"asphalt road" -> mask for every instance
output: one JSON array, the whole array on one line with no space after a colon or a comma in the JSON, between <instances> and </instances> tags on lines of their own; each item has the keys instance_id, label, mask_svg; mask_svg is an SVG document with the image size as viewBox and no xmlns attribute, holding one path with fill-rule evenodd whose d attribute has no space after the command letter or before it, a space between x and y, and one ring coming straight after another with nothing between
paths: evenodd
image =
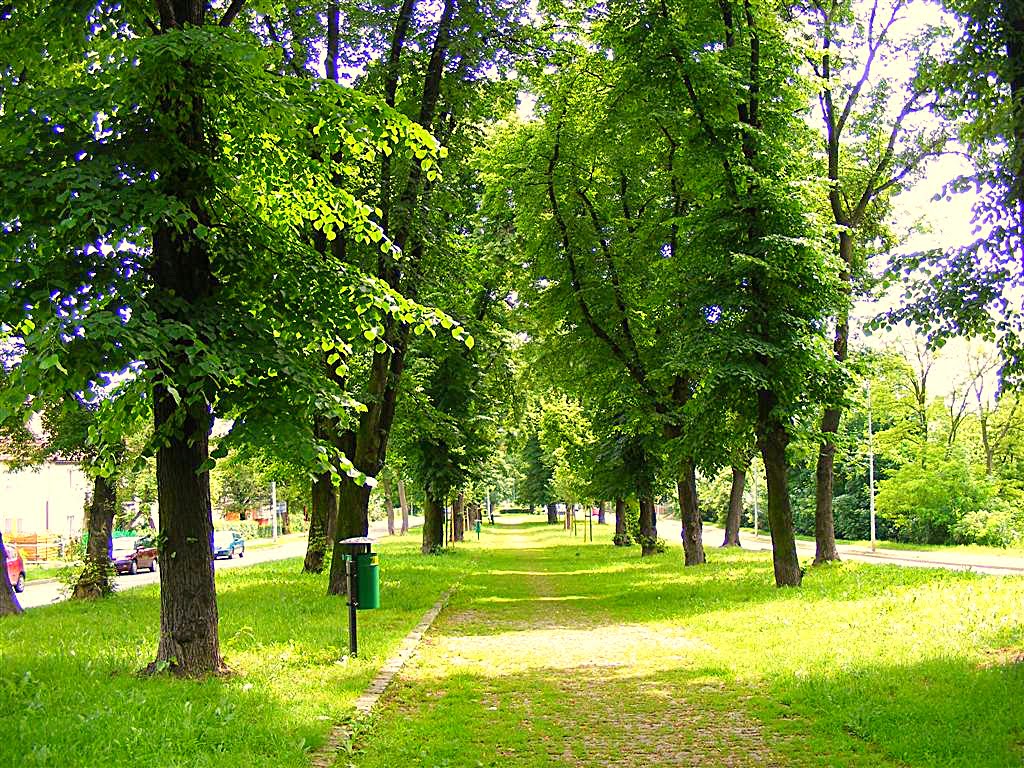
<instances>
[{"instance_id":1,"label":"asphalt road","mask_svg":"<svg viewBox=\"0 0 1024 768\"><path fill-rule=\"evenodd\" d=\"M305 556L307 537L304 533L281 537L279 544L254 547L251 540L247 546L243 557L230 560L221 559L214 562L216 571L233 568L250 566L258 563ZM23 593L16 596L23 608L31 608L58 602L64 599L63 586L60 582L47 580L42 582L28 582ZM119 591L159 582L159 569L156 573L142 572L135 575L122 575L117 577L115 588ZM387 535L386 521L375 521L370 524L370 537L381 538ZM422 518L410 517L410 526L422 525ZM418 535L417 531L410 535Z\"/></svg>"},{"instance_id":2,"label":"asphalt road","mask_svg":"<svg viewBox=\"0 0 1024 768\"><path fill-rule=\"evenodd\" d=\"M840 544L836 546L842 560L890 564L909 567L925 567L969 571L993 575L1024 575L1024 558L1009 556L983 554L960 551L878 549L873 552L864 546ZM746 531L740 534L742 548L758 551L772 551L770 536L761 535L757 537ZM659 536L671 542L678 542L681 528L679 520L665 519L657 521ZM724 538L724 532L722 528L705 523L703 530L704 549L709 550L719 546ZM796 544L799 558L813 558L816 545L812 542L798 540Z\"/></svg>"}]
</instances>

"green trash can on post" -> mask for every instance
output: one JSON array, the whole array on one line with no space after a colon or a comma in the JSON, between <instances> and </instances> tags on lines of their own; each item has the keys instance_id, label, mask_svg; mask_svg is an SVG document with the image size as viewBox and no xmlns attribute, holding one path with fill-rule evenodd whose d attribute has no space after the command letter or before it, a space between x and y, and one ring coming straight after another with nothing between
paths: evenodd
<instances>
[{"instance_id":1,"label":"green trash can on post","mask_svg":"<svg viewBox=\"0 0 1024 768\"><path fill-rule=\"evenodd\" d=\"M356 615L358 610L380 608L379 554L372 552L372 539L365 537L358 537L344 540L340 542L348 550L343 556L345 563L348 601L349 654L354 657L358 655L357 622Z\"/></svg>"},{"instance_id":2,"label":"green trash can on post","mask_svg":"<svg viewBox=\"0 0 1024 768\"><path fill-rule=\"evenodd\" d=\"M357 583L356 588L358 601L357 609L361 610L368 609L376 609L380 607L380 588L379 555L373 552L366 552L355 555L357 576Z\"/></svg>"}]
</instances>

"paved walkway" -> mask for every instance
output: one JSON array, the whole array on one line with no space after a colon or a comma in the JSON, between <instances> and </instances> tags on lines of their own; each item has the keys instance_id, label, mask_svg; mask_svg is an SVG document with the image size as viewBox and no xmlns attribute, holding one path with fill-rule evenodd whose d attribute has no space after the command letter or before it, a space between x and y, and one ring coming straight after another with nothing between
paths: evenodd
<instances>
[{"instance_id":1,"label":"paved walkway","mask_svg":"<svg viewBox=\"0 0 1024 768\"><path fill-rule=\"evenodd\" d=\"M680 624L652 621L622 621L617 606L629 604L627 581L615 578L595 580L593 575L606 569L575 558L561 531L553 532L563 546L544 546L546 533L522 532L503 525L490 530L485 570L466 581L421 645L420 651L385 695L374 720L356 740L356 753L337 761L338 768L385 768L389 766L499 767L648 768L652 767L747 768L774 766L796 768L831 765L800 742L800 737L765 733L758 718L741 706L755 691L739 688L724 675L695 660L710 650L692 631L699 614ZM892 763L874 758L842 765L885 767ZM627 576L620 565L610 570Z\"/></svg>"}]
</instances>

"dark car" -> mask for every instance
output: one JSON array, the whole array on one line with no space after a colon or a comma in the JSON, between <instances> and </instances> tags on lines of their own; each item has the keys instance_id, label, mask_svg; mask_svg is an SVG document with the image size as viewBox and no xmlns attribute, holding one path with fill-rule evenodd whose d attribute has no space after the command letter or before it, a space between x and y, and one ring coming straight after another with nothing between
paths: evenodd
<instances>
[{"instance_id":1,"label":"dark car","mask_svg":"<svg viewBox=\"0 0 1024 768\"><path fill-rule=\"evenodd\" d=\"M241 559L244 555L245 541L240 533L232 531L216 531L213 536L212 554L214 559L222 558L233 559L236 553Z\"/></svg>"},{"instance_id":2,"label":"dark car","mask_svg":"<svg viewBox=\"0 0 1024 768\"><path fill-rule=\"evenodd\" d=\"M24 562L17 548L5 545L6 565L9 580L15 591L19 593L24 591L26 578Z\"/></svg>"},{"instance_id":3,"label":"dark car","mask_svg":"<svg viewBox=\"0 0 1024 768\"><path fill-rule=\"evenodd\" d=\"M158 557L158 551L151 537L145 536L141 537L118 537L113 539L112 561L118 574L135 574L142 569L147 569L151 572L156 572Z\"/></svg>"}]
</instances>

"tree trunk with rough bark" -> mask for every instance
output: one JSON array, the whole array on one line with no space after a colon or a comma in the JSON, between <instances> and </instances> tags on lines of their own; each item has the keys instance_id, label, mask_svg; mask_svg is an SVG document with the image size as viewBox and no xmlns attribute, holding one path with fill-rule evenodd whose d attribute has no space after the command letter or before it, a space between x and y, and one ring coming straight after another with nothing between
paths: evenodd
<instances>
[{"instance_id":1,"label":"tree trunk with rough bark","mask_svg":"<svg viewBox=\"0 0 1024 768\"><path fill-rule=\"evenodd\" d=\"M740 547L739 531L743 507L743 495L745 483L745 470L733 467L728 511L726 516L725 535L722 547Z\"/></svg>"},{"instance_id":2,"label":"tree trunk with rough bark","mask_svg":"<svg viewBox=\"0 0 1024 768\"><path fill-rule=\"evenodd\" d=\"M72 599L95 599L111 594L113 590L115 574L111 558L113 521L116 508L116 484L109 479L98 475L94 480L93 495L89 509L87 526L88 540L84 566L71 595Z\"/></svg>"},{"instance_id":3,"label":"tree trunk with rough bark","mask_svg":"<svg viewBox=\"0 0 1024 768\"><path fill-rule=\"evenodd\" d=\"M598 509L598 524L602 525L606 524L606 518L608 502L606 501L600 501Z\"/></svg>"},{"instance_id":4,"label":"tree trunk with rough bark","mask_svg":"<svg viewBox=\"0 0 1024 768\"><path fill-rule=\"evenodd\" d=\"M762 390L758 397L758 441L765 467L768 498L768 515L773 548L773 562L776 586L799 586L803 578L796 550L792 511L788 486L788 461L786 455L789 436L784 426L773 413L776 403L775 395Z\"/></svg>"},{"instance_id":5,"label":"tree trunk with rough bark","mask_svg":"<svg viewBox=\"0 0 1024 768\"><path fill-rule=\"evenodd\" d=\"M554 503L550 503L546 505L547 515L547 520L548 524L558 524L558 518L557 505Z\"/></svg>"},{"instance_id":6,"label":"tree trunk with rough bark","mask_svg":"<svg viewBox=\"0 0 1024 768\"><path fill-rule=\"evenodd\" d=\"M821 423L822 441L820 445L816 469L815 537L816 545L815 565L840 559L835 540L834 511L833 503L834 493L834 463L836 450L835 439L843 412L839 405L833 405L825 408ZM837 321L833 349L835 359L842 364L848 357L849 319L845 314ZM840 232L840 251L845 263L849 264L853 257L853 243L851 234L845 230ZM848 272L843 274L845 284L849 282Z\"/></svg>"},{"instance_id":7,"label":"tree trunk with rough bark","mask_svg":"<svg viewBox=\"0 0 1024 768\"><path fill-rule=\"evenodd\" d=\"M383 497L387 520L387 529L389 535L394 535L395 531L395 513L392 498L392 491L390 479L384 476L382 483Z\"/></svg>"},{"instance_id":8,"label":"tree trunk with rough bark","mask_svg":"<svg viewBox=\"0 0 1024 768\"><path fill-rule=\"evenodd\" d=\"M202 379L155 383L152 393L155 433L164 437L155 455L159 507L160 575L160 634L156 657L148 671L170 670L185 677L222 672L218 633L218 613L211 546L213 530L208 461L212 415L208 403L185 385L207 385ZM186 224L167 220L155 221L152 237L152 293L158 321L191 324L191 309L210 300L217 286L206 247L195 228L212 225L204 200L211 183L202 159L212 155L209 131L205 124L202 85L186 61L171 93L164 98L164 118L173 119L173 138L190 156L168 155L168 168L160 180L166 194L172 197L193 217ZM201 27L205 21L206 3L201 0L171 0L161 5L161 25L165 32L174 28ZM188 371L193 365L184 342L166 358L148 362L154 371ZM190 402L181 398L190 391Z\"/></svg>"},{"instance_id":9,"label":"tree trunk with rough bark","mask_svg":"<svg viewBox=\"0 0 1024 768\"><path fill-rule=\"evenodd\" d=\"M465 533L464 502L464 494L460 491L453 501L452 510L452 538L454 542L463 542Z\"/></svg>"},{"instance_id":10,"label":"tree trunk with rough bark","mask_svg":"<svg viewBox=\"0 0 1024 768\"><path fill-rule=\"evenodd\" d=\"M336 490L330 473L320 473L314 480L311 491L311 509L307 548L303 566L303 573L322 573L329 542L329 521L336 517L337 499Z\"/></svg>"},{"instance_id":11,"label":"tree trunk with rough bark","mask_svg":"<svg viewBox=\"0 0 1024 768\"><path fill-rule=\"evenodd\" d=\"M643 557L655 554L658 550L657 543L657 531L654 500L650 498L640 498L639 503L639 523L640 533L641 555Z\"/></svg>"},{"instance_id":12,"label":"tree trunk with rough bark","mask_svg":"<svg viewBox=\"0 0 1024 768\"><path fill-rule=\"evenodd\" d=\"M427 491L425 495L424 516L421 551L425 554L431 554L439 552L444 546L444 508L442 503Z\"/></svg>"},{"instance_id":13,"label":"tree trunk with rough bark","mask_svg":"<svg viewBox=\"0 0 1024 768\"><path fill-rule=\"evenodd\" d=\"M170 670L186 677L222 671L218 633L218 614L212 553L213 524L208 471L200 470L208 458L208 437L212 419L208 406L194 406L186 410L181 428L183 436L171 438L157 450L156 467L159 505L160 575L160 595L161 607L160 636L156 660L150 666L150 671ZM158 434L181 408L167 389L157 386L155 390L154 415Z\"/></svg>"},{"instance_id":14,"label":"tree trunk with rough bark","mask_svg":"<svg viewBox=\"0 0 1024 768\"><path fill-rule=\"evenodd\" d=\"M397 482L398 487L399 501L401 513L401 535L407 534L409 529L409 507L404 480L400 476Z\"/></svg>"},{"instance_id":15,"label":"tree trunk with rough bark","mask_svg":"<svg viewBox=\"0 0 1024 768\"><path fill-rule=\"evenodd\" d=\"M565 513L563 523L564 529L568 531L572 529L574 517L574 505L565 502Z\"/></svg>"},{"instance_id":16,"label":"tree trunk with rough bark","mask_svg":"<svg viewBox=\"0 0 1024 768\"><path fill-rule=\"evenodd\" d=\"M628 512L626 501L622 498L615 498L615 533L613 539L614 546L630 546L632 543L629 533L627 516Z\"/></svg>"},{"instance_id":17,"label":"tree trunk with rough bark","mask_svg":"<svg viewBox=\"0 0 1024 768\"><path fill-rule=\"evenodd\" d=\"M696 467L693 461L687 460L682 463L680 476L677 482L677 491L682 523L681 536L684 552L684 565L689 566L704 564L706 559L702 538L702 521L699 510L696 486Z\"/></svg>"},{"instance_id":18,"label":"tree trunk with rough bark","mask_svg":"<svg viewBox=\"0 0 1024 768\"><path fill-rule=\"evenodd\" d=\"M343 479L339 489L338 500L338 512L333 541L332 561L329 577L328 594L339 595L346 595L347 585L343 555L348 554L347 546L340 543L349 538L368 536L368 517L364 515L341 514L343 510L368 509L370 490L369 485L361 485Z\"/></svg>"},{"instance_id":19,"label":"tree trunk with rough bark","mask_svg":"<svg viewBox=\"0 0 1024 768\"><path fill-rule=\"evenodd\" d=\"M5 545L3 541L2 532L0 532L0 556L3 560L3 564L0 568L0 617L10 615L20 614L23 610L18 601L12 585L10 582L6 566L6 552Z\"/></svg>"}]
</instances>

